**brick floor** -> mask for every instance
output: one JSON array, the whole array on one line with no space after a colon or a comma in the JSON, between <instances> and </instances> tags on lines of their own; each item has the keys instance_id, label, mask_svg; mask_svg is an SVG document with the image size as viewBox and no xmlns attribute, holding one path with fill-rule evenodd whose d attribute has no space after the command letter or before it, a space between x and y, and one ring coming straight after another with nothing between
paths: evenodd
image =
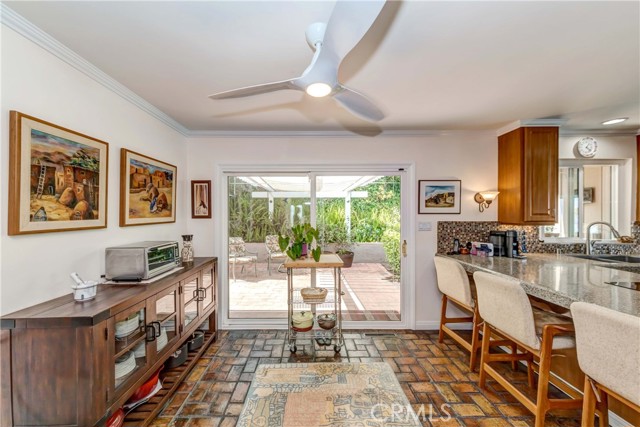
<instances>
[{"instance_id":1,"label":"brick floor","mask_svg":"<svg viewBox=\"0 0 640 427\"><path fill-rule=\"evenodd\" d=\"M423 420L423 426L474 426L517 427L533 425L533 415L494 381L488 379L487 390L481 390L477 384L478 375L468 370L468 354L448 338L442 345L437 342L437 332L427 331L346 331L345 344L338 355L332 350L315 352L315 361L374 362L384 361L391 366L408 398L417 413L423 410L426 415ZM235 426L257 365L261 363L289 363L314 361L310 350L299 345L297 353L291 354L285 344L285 331L221 331L221 336L206 352L197 365L151 425L155 427L167 426L186 427L209 426ZM563 411L547 415L546 427L576 427L580 425L580 411ZM521 390L527 390L525 368L511 374ZM505 363L503 371L511 370Z\"/></svg>"}]
</instances>

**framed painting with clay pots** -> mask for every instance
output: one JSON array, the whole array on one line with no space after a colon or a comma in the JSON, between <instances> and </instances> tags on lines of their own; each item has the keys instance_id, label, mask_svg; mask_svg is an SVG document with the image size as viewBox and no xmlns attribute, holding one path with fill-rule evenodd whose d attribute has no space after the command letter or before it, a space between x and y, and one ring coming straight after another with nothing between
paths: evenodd
<instances>
[{"instance_id":1,"label":"framed painting with clay pots","mask_svg":"<svg viewBox=\"0 0 640 427\"><path fill-rule=\"evenodd\" d=\"M108 143L49 122L15 111L10 111L8 234L12 235L105 228L107 224Z\"/></svg>"},{"instance_id":2,"label":"framed painting with clay pots","mask_svg":"<svg viewBox=\"0 0 640 427\"><path fill-rule=\"evenodd\" d=\"M121 153L120 201L120 226L126 226L145 225L176 222L176 181L177 167L162 161L122 148Z\"/></svg>"}]
</instances>

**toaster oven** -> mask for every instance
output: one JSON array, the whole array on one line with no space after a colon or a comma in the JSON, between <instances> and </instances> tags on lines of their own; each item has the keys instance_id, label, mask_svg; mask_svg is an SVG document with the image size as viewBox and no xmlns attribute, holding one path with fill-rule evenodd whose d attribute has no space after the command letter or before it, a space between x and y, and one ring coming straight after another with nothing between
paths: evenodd
<instances>
[{"instance_id":1,"label":"toaster oven","mask_svg":"<svg viewBox=\"0 0 640 427\"><path fill-rule=\"evenodd\" d=\"M121 246L106 248L105 253L105 275L108 280L121 281L137 281L149 279L173 269L181 265L178 243L169 241L145 241Z\"/></svg>"}]
</instances>

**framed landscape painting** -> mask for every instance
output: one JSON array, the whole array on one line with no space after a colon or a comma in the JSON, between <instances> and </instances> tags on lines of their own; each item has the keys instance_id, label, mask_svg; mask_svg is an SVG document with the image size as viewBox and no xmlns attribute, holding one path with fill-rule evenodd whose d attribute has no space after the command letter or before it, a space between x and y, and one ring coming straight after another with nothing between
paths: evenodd
<instances>
[{"instance_id":1,"label":"framed landscape painting","mask_svg":"<svg viewBox=\"0 0 640 427\"><path fill-rule=\"evenodd\" d=\"M177 167L161 161L123 148L121 152L120 201L120 226L144 225L176 222L176 181Z\"/></svg>"},{"instance_id":2,"label":"framed landscape painting","mask_svg":"<svg viewBox=\"0 0 640 427\"><path fill-rule=\"evenodd\" d=\"M211 218L211 180L191 180L191 200L192 218Z\"/></svg>"},{"instance_id":3,"label":"framed landscape painting","mask_svg":"<svg viewBox=\"0 0 640 427\"><path fill-rule=\"evenodd\" d=\"M418 214L460 214L461 210L461 180L419 180L418 209Z\"/></svg>"},{"instance_id":4,"label":"framed landscape painting","mask_svg":"<svg viewBox=\"0 0 640 427\"><path fill-rule=\"evenodd\" d=\"M8 234L12 235L105 228L107 224L108 143L74 131L16 111L10 111L9 194L8 225Z\"/></svg>"}]
</instances>

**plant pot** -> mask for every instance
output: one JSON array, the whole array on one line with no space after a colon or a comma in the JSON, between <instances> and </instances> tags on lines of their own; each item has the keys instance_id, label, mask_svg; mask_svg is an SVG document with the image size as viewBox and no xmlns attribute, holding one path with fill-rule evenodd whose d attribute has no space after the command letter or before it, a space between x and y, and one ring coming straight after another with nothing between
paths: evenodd
<instances>
[{"instance_id":1,"label":"plant pot","mask_svg":"<svg viewBox=\"0 0 640 427\"><path fill-rule=\"evenodd\" d=\"M353 262L354 256L354 252L347 252L343 253L337 253L338 256L342 259L343 263L344 263L343 268L347 268L351 267Z\"/></svg>"},{"instance_id":2,"label":"plant pot","mask_svg":"<svg viewBox=\"0 0 640 427\"><path fill-rule=\"evenodd\" d=\"M302 251L301 255L302 257L306 257L308 253L308 244L306 243L302 243Z\"/></svg>"}]
</instances>

